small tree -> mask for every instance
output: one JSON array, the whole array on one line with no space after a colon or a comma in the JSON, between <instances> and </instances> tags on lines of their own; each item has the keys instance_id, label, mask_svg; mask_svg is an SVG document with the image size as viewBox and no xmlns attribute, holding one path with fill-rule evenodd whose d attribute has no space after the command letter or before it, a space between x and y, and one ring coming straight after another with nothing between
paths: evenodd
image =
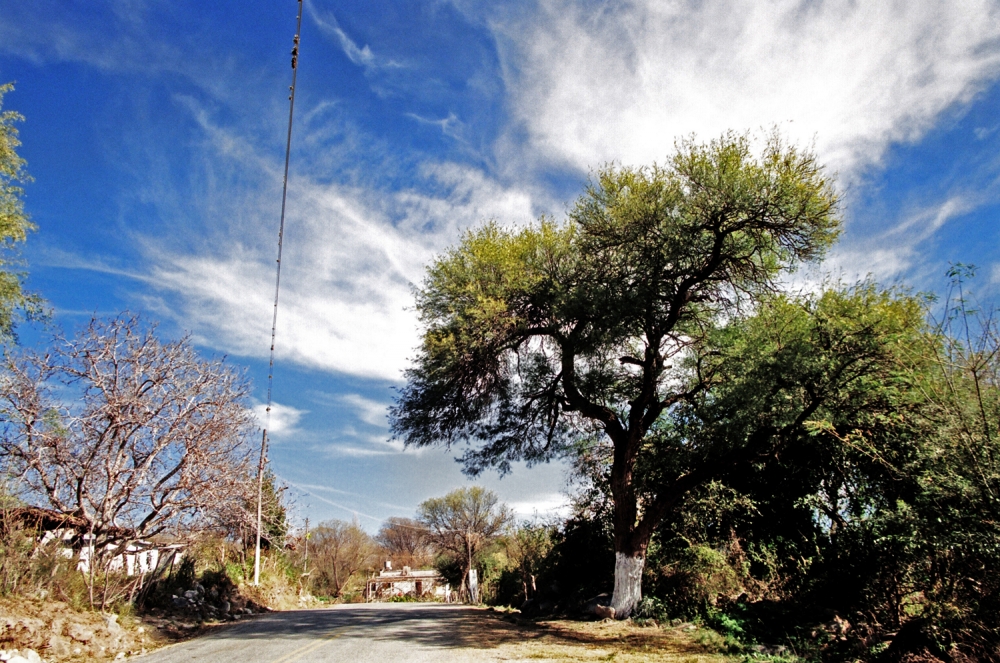
<instances>
[{"instance_id":1,"label":"small tree","mask_svg":"<svg viewBox=\"0 0 1000 663\"><path fill-rule=\"evenodd\" d=\"M504 543L505 552L519 575L525 600L534 598L538 594L537 578L552 550L554 544L553 535L555 528L549 525L529 522L523 522L506 539Z\"/></svg>"},{"instance_id":2,"label":"small tree","mask_svg":"<svg viewBox=\"0 0 1000 663\"><path fill-rule=\"evenodd\" d=\"M16 148L21 145L15 123L24 119L20 114L10 110L0 112L0 340L11 339L19 311L30 318L41 313L41 298L23 291L23 273L16 269L21 263L13 249L16 245L25 241L29 232L36 228L24 210L22 185L32 180L25 170L25 162L17 153ZM13 84L0 85L0 110L3 105L4 94L13 90Z\"/></svg>"},{"instance_id":3,"label":"small tree","mask_svg":"<svg viewBox=\"0 0 1000 663\"><path fill-rule=\"evenodd\" d=\"M512 516L510 509L491 491L476 486L454 490L443 497L428 499L419 506L418 519L427 528L429 539L438 550L455 557L462 564L462 578L470 601L478 603L478 596L469 581L469 572L473 567L476 555L511 524Z\"/></svg>"},{"instance_id":4,"label":"small tree","mask_svg":"<svg viewBox=\"0 0 1000 663\"><path fill-rule=\"evenodd\" d=\"M314 592L335 598L341 596L359 572L372 570L377 560L378 548L371 536L362 530L358 524L335 520L331 520L323 523L311 531L309 540L310 550L311 586Z\"/></svg>"},{"instance_id":5,"label":"small tree","mask_svg":"<svg viewBox=\"0 0 1000 663\"><path fill-rule=\"evenodd\" d=\"M250 386L246 377L218 360L201 360L187 339L165 343L156 338L154 326L143 325L137 317L121 317L105 321L95 319L75 337L56 337L49 352L9 355L0 379L0 461L7 472L22 479L27 502L46 505L80 522L88 535L92 569L98 568L130 541L167 532L182 534L240 503L244 496L243 480L251 468L253 418L248 401Z\"/></svg>"}]
</instances>

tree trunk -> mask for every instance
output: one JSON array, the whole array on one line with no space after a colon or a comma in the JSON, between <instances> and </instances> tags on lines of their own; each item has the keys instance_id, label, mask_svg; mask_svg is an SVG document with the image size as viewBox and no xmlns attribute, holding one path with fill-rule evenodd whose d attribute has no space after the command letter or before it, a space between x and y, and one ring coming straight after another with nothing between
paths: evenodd
<instances>
[{"instance_id":1,"label":"tree trunk","mask_svg":"<svg viewBox=\"0 0 1000 663\"><path fill-rule=\"evenodd\" d=\"M615 619L625 619L632 615L641 599L641 589L642 575L645 559L642 553L628 554L621 552L615 552L615 580L611 606L615 611Z\"/></svg>"}]
</instances>

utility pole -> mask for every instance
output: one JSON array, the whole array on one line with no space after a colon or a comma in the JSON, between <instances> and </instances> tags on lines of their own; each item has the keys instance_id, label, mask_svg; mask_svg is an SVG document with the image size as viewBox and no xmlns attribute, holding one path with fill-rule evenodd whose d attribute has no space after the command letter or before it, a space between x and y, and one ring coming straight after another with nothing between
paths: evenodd
<instances>
[{"instance_id":1,"label":"utility pole","mask_svg":"<svg viewBox=\"0 0 1000 663\"><path fill-rule=\"evenodd\" d=\"M285 216L292 127L302 15L303 0L298 0L297 26L291 53L291 65L293 74L289 97L290 104L287 135L280 222L279 226L275 292L272 325L266 411L262 437L258 475L256 539L253 586L259 586L262 517L262 495L263 477L266 460L267 433L271 409L276 328L278 308L278 297L280 289L280 276Z\"/></svg>"}]
</instances>

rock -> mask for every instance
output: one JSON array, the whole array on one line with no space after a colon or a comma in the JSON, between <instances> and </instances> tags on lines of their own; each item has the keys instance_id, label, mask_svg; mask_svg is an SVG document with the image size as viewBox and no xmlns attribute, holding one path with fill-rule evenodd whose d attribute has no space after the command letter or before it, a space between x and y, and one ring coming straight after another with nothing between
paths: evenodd
<instances>
[{"instance_id":1,"label":"rock","mask_svg":"<svg viewBox=\"0 0 1000 663\"><path fill-rule=\"evenodd\" d=\"M231 605L229 601L223 600L220 605L220 609L222 613L229 613L231 608Z\"/></svg>"},{"instance_id":2,"label":"rock","mask_svg":"<svg viewBox=\"0 0 1000 663\"><path fill-rule=\"evenodd\" d=\"M30 662L28 663L42 663L42 659L36 651L32 649L28 649L22 652L22 656Z\"/></svg>"},{"instance_id":3,"label":"rock","mask_svg":"<svg viewBox=\"0 0 1000 663\"><path fill-rule=\"evenodd\" d=\"M184 598L191 600L197 599L198 595L197 591L192 589L184 592L183 594Z\"/></svg>"},{"instance_id":4,"label":"rock","mask_svg":"<svg viewBox=\"0 0 1000 663\"><path fill-rule=\"evenodd\" d=\"M117 623L118 616L113 614L109 614L104 616L106 627L113 636L119 636L123 634L125 630Z\"/></svg>"},{"instance_id":5,"label":"rock","mask_svg":"<svg viewBox=\"0 0 1000 663\"><path fill-rule=\"evenodd\" d=\"M115 660L121 660L126 658L126 656L125 652L117 652L119 653L115 656Z\"/></svg>"},{"instance_id":6,"label":"rock","mask_svg":"<svg viewBox=\"0 0 1000 663\"><path fill-rule=\"evenodd\" d=\"M18 654L13 654L7 659L8 663L31 663L28 659Z\"/></svg>"},{"instance_id":7,"label":"rock","mask_svg":"<svg viewBox=\"0 0 1000 663\"><path fill-rule=\"evenodd\" d=\"M180 597L172 596L172 602L173 606L177 608L181 608L186 607L188 603L187 599Z\"/></svg>"},{"instance_id":8,"label":"rock","mask_svg":"<svg viewBox=\"0 0 1000 663\"><path fill-rule=\"evenodd\" d=\"M51 634L46 645L48 654L52 657L52 656L61 658L70 656L70 642L58 632Z\"/></svg>"},{"instance_id":9,"label":"rock","mask_svg":"<svg viewBox=\"0 0 1000 663\"><path fill-rule=\"evenodd\" d=\"M94 638L94 632L79 624L71 624L67 630L67 633L72 639L82 643L86 643Z\"/></svg>"},{"instance_id":10,"label":"rock","mask_svg":"<svg viewBox=\"0 0 1000 663\"><path fill-rule=\"evenodd\" d=\"M615 615L615 609L612 607L599 604L594 607L594 614L600 619L614 619Z\"/></svg>"},{"instance_id":11,"label":"rock","mask_svg":"<svg viewBox=\"0 0 1000 663\"><path fill-rule=\"evenodd\" d=\"M585 614L592 615L596 615L596 609L598 605L602 605L606 606L610 604L611 596L609 593L602 593L584 602L580 607L581 611Z\"/></svg>"}]
</instances>

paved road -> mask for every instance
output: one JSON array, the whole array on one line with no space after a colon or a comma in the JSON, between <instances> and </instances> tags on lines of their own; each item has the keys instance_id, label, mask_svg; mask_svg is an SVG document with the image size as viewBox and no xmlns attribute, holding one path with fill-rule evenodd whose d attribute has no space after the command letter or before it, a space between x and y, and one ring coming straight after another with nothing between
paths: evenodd
<instances>
[{"instance_id":1,"label":"paved road","mask_svg":"<svg viewBox=\"0 0 1000 663\"><path fill-rule=\"evenodd\" d=\"M440 604L354 604L321 609L270 613L247 621L221 627L207 635L151 653L139 659L142 663L221 662L248 663L314 663L332 661L389 663L400 662L425 662L460 663L490 660L494 658L477 635L485 625L483 611L473 608Z\"/></svg>"}]
</instances>

